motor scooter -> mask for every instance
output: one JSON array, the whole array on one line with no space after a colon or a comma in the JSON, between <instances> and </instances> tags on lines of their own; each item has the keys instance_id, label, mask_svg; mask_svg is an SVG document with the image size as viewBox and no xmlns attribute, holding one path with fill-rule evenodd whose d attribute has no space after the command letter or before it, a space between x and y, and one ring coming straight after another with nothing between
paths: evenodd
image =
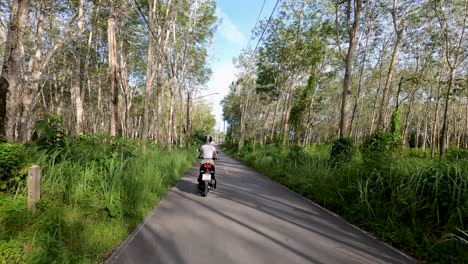
<instances>
[{"instance_id":1,"label":"motor scooter","mask_svg":"<svg viewBox=\"0 0 468 264\"><path fill-rule=\"evenodd\" d=\"M214 176L215 172L215 166L211 163L202 163L200 167L200 176L198 182L198 187L201 192L202 196L206 197L211 189L216 189L216 180Z\"/></svg>"}]
</instances>

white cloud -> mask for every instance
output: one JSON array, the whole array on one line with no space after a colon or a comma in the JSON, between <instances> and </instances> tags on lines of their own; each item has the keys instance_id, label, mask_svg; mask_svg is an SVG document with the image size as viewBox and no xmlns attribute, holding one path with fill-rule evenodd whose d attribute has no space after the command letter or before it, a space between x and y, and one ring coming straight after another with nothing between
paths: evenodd
<instances>
[{"instance_id":1,"label":"white cloud","mask_svg":"<svg viewBox=\"0 0 468 264\"><path fill-rule=\"evenodd\" d=\"M244 44L246 39L244 35L224 12L221 11L221 9L217 8L216 13L217 16L222 19L221 25L219 26L218 30L225 39L231 42L238 44Z\"/></svg>"}]
</instances>

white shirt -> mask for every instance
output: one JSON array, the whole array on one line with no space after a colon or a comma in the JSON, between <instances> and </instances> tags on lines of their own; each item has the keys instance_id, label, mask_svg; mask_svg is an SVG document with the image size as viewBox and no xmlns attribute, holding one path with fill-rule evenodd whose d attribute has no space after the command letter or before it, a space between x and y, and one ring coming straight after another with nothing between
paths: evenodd
<instances>
[{"instance_id":1,"label":"white shirt","mask_svg":"<svg viewBox=\"0 0 468 264\"><path fill-rule=\"evenodd\" d=\"M206 144L201 147L200 152L202 152L202 158L205 159L213 159L214 155L215 151L216 153L216 149L215 147L211 145Z\"/></svg>"}]
</instances>

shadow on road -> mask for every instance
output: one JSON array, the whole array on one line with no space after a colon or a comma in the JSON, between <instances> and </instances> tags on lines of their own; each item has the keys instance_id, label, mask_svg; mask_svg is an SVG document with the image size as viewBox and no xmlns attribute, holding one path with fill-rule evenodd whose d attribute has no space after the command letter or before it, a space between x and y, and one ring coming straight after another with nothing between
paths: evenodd
<instances>
[{"instance_id":1,"label":"shadow on road","mask_svg":"<svg viewBox=\"0 0 468 264\"><path fill-rule=\"evenodd\" d=\"M206 197L201 197L197 187L198 163L188 172L161 203L148 223L144 225L133 243L132 249L123 254L121 260L138 259L137 263L179 263L255 263L255 260L265 263L318 263L410 263L414 261L353 227L344 221L311 202L292 192L235 160L222 154L220 161L216 162L216 177L218 181L218 188L214 190ZM199 243L208 243L206 247ZM208 259L202 254L209 254ZM204 239L208 231L208 239Z\"/></svg>"},{"instance_id":2,"label":"shadow on road","mask_svg":"<svg viewBox=\"0 0 468 264\"><path fill-rule=\"evenodd\" d=\"M218 210L212 206L205 204L204 207L208 209L212 212L214 212L225 218L246 228L253 232L266 238L286 249L307 260L311 262L312 263L322 263L317 260L312 258L304 253L299 251L285 243L253 227L252 226L226 214L219 210ZM192 200L194 202L198 202L191 197L183 194L181 193L175 193L178 195L186 199Z\"/></svg>"}]
</instances>

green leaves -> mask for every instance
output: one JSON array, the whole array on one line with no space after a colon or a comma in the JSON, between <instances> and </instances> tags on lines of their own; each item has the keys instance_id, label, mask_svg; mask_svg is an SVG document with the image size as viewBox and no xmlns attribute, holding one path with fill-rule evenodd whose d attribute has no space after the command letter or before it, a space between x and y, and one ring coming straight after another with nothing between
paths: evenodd
<instances>
[{"instance_id":1,"label":"green leaves","mask_svg":"<svg viewBox=\"0 0 468 264\"><path fill-rule=\"evenodd\" d=\"M35 132L40 135L37 141L39 148L47 150L49 152L55 150L62 150L65 146L64 138L65 134L65 128L63 124L60 116L54 115L49 115L46 119L40 120L36 123Z\"/></svg>"},{"instance_id":2,"label":"green leaves","mask_svg":"<svg viewBox=\"0 0 468 264\"><path fill-rule=\"evenodd\" d=\"M391 125L390 129L391 133L393 136L394 144L396 145L400 145L402 144L401 127L401 123L402 123L400 114L398 109L396 109L392 112L391 119Z\"/></svg>"},{"instance_id":3,"label":"green leaves","mask_svg":"<svg viewBox=\"0 0 468 264\"><path fill-rule=\"evenodd\" d=\"M39 120L36 124L36 128L35 126L36 132L38 131L42 131L45 130L45 129L47 125L47 121L45 120Z\"/></svg>"},{"instance_id":4,"label":"green leaves","mask_svg":"<svg viewBox=\"0 0 468 264\"><path fill-rule=\"evenodd\" d=\"M339 163L348 162L352 159L355 152L355 149L352 140L349 138L340 138L342 139L335 140L332 145L330 153L330 157L332 161L332 162Z\"/></svg>"},{"instance_id":5,"label":"green leaves","mask_svg":"<svg viewBox=\"0 0 468 264\"><path fill-rule=\"evenodd\" d=\"M25 174L20 171L26 163L26 155L25 157L23 146L19 144L14 144L0 143L0 190L4 190L10 187L15 187L23 181Z\"/></svg>"},{"instance_id":6,"label":"green leaves","mask_svg":"<svg viewBox=\"0 0 468 264\"><path fill-rule=\"evenodd\" d=\"M1 240L0 241L0 263L20 263L24 261L23 256L23 246L20 241L14 240L8 241L8 242Z\"/></svg>"},{"instance_id":7,"label":"green leaves","mask_svg":"<svg viewBox=\"0 0 468 264\"><path fill-rule=\"evenodd\" d=\"M378 131L372 135L368 136L364 142L361 146L361 151L363 156L363 160L368 166L373 167L380 169L384 169L388 164L389 166L388 160L392 158L392 156L401 145L401 135L397 134L386 133L382 131Z\"/></svg>"}]
</instances>

